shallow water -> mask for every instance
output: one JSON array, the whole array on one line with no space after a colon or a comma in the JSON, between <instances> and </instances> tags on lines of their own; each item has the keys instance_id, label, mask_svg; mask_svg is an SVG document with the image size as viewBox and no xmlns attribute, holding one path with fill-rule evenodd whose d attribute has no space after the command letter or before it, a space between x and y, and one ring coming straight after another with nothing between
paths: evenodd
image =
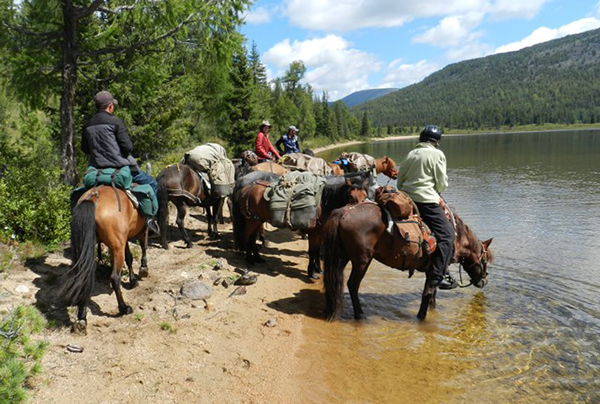
<instances>
[{"instance_id":1,"label":"shallow water","mask_svg":"<svg viewBox=\"0 0 600 404\"><path fill-rule=\"evenodd\" d=\"M343 320L330 324L314 318L306 318L305 336L307 343L299 353L307 365L299 375L308 387L298 393L301 402L383 403L600 403L600 397L600 186L600 131L477 135L444 137L441 148L447 156L450 185L444 196L447 201L482 240L494 237L492 247L497 261L489 270L489 284L483 289L469 288L438 292L438 305L423 323L416 319L424 278L420 273L408 280L406 274L373 262L361 286L360 297L369 320L362 322L353 321L351 303L346 293ZM416 142L410 140L352 146L344 150L364 152L377 157L386 154L399 162ZM334 150L320 155L330 162L341 150Z\"/></svg>"}]
</instances>

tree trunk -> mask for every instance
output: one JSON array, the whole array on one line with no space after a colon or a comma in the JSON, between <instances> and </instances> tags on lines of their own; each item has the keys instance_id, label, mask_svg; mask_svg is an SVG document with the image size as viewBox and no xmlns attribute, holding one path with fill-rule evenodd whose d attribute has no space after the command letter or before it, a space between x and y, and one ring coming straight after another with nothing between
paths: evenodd
<instances>
[{"instance_id":1,"label":"tree trunk","mask_svg":"<svg viewBox=\"0 0 600 404\"><path fill-rule=\"evenodd\" d=\"M76 27L77 21L74 8L72 4L71 0L61 0L64 21L62 67L62 90L60 106L61 132L61 157L62 179L65 184L70 185L76 185L78 181L73 145L74 121L75 95L77 76L77 56Z\"/></svg>"}]
</instances>

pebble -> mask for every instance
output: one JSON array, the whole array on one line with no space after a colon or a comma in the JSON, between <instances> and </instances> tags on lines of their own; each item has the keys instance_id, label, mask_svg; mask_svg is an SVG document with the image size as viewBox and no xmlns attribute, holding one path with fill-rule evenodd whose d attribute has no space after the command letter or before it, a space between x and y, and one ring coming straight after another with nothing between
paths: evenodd
<instances>
[{"instance_id":1,"label":"pebble","mask_svg":"<svg viewBox=\"0 0 600 404\"><path fill-rule=\"evenodd\" d=\"M264 326L268 327L272 327L271 328L276 326L276 319L274 318L270 318L266 323L265 321Z\"/></svg>"},{"instance_id":2,"label":"pebble","mask_svg":"<svg viewBox=\"0 0 600 404\"><path fill-rule=\"evenodd\" d=\"M181 295L187 298L194 300L199 300L209 298L212 294L212 290L211 286L201 282L190 282L183 285L182 286L180 291Z\"/></svg>"},{"instance_id":3,"label":"pebble","mask_svg":"<svg viewBox=\"0 0 600 404\"><path fill-rule=\"evenodd\" d=\"M23 285L19 285L15 288L15 292L24 294L29 292L30 290L27 286Z\"/></svg>"}]
</instances>

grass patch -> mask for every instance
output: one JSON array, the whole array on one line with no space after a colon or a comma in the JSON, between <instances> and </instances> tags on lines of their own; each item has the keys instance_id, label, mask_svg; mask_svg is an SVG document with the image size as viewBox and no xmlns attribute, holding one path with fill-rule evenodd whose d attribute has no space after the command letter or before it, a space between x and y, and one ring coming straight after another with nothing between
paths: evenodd
<instances>
[{"instance_id":1,"label":"grass patch","mask_svg":"<svg viewBox=\"0 0 600 404\"><path fill-rule=\"evenodd\" d=\"M141 321L143 320L144 316L144 314L142 313L135 313L134 316L134 320L142 322Z\"/></svg>"},{"instance_id":2,"label":"grass patch","mask_svg":"<svg viewBox=\"0 0 600 404\"><path fill-rule=\"evenodd\" d=\"M0 249L0 273L9 271L12 267L12 263L14 258L14 253L9 249L5 249L7 250L2 249L1 251Z\"/></svg>"},{"instance_id":3,"label":"grass patch","mask_svg":"<svg viewBox=\"0 0 600 404\"><path fill-rule=\"evenodd\" d=\"M27 399L26 387L32 378L41 372L41 360L46 350L48 343L44 341L33 341L32 335L40 333L46 326L46 322L40 313L32 306L19 306L1 318L0 323L0 403L21 403Z\"/></svg>"},{"instance_id":4,"label":"grass patch","mask_svg":"<svg viewBox=\"0 0 600 404\"><path fill-rule=\"evenodd\" d=\"M170 332L171 333L175 333L177 330L169 323L165 321L162 321L160 325L161 330Z\"/></svg>"}]
</instances>

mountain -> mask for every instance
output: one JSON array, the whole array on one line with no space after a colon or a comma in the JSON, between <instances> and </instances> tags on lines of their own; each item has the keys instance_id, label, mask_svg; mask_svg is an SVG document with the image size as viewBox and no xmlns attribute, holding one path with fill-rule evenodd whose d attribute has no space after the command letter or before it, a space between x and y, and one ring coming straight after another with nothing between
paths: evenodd
<instances>
[{"instance_id":1,"label":"mountain","mask_svg":"<svg viewBox=\"0 0 600 404\"><path fill-rule=\"evenodd\" d=\"M340 100L346 104L346 106L351 107L365 102L388 94L399 89L396 88L384 88L382 89L373 89L365 90L354 92Z\"/></svg>"},{"instance_id":2,"label":"mountain","mask_svg":"<svg viewBox=\"0 0 600 404\"><path fill-rule=\"evenodd\" d=\"M598 29L532 46L518 51L465 61L449 65L420 82L381 97L353 107L352 111L360 116L366 111L374 126L420 126L430 123L456 128L476 128L548 123L600 123L600 29Z\"/></svg>"}]
</instances>

